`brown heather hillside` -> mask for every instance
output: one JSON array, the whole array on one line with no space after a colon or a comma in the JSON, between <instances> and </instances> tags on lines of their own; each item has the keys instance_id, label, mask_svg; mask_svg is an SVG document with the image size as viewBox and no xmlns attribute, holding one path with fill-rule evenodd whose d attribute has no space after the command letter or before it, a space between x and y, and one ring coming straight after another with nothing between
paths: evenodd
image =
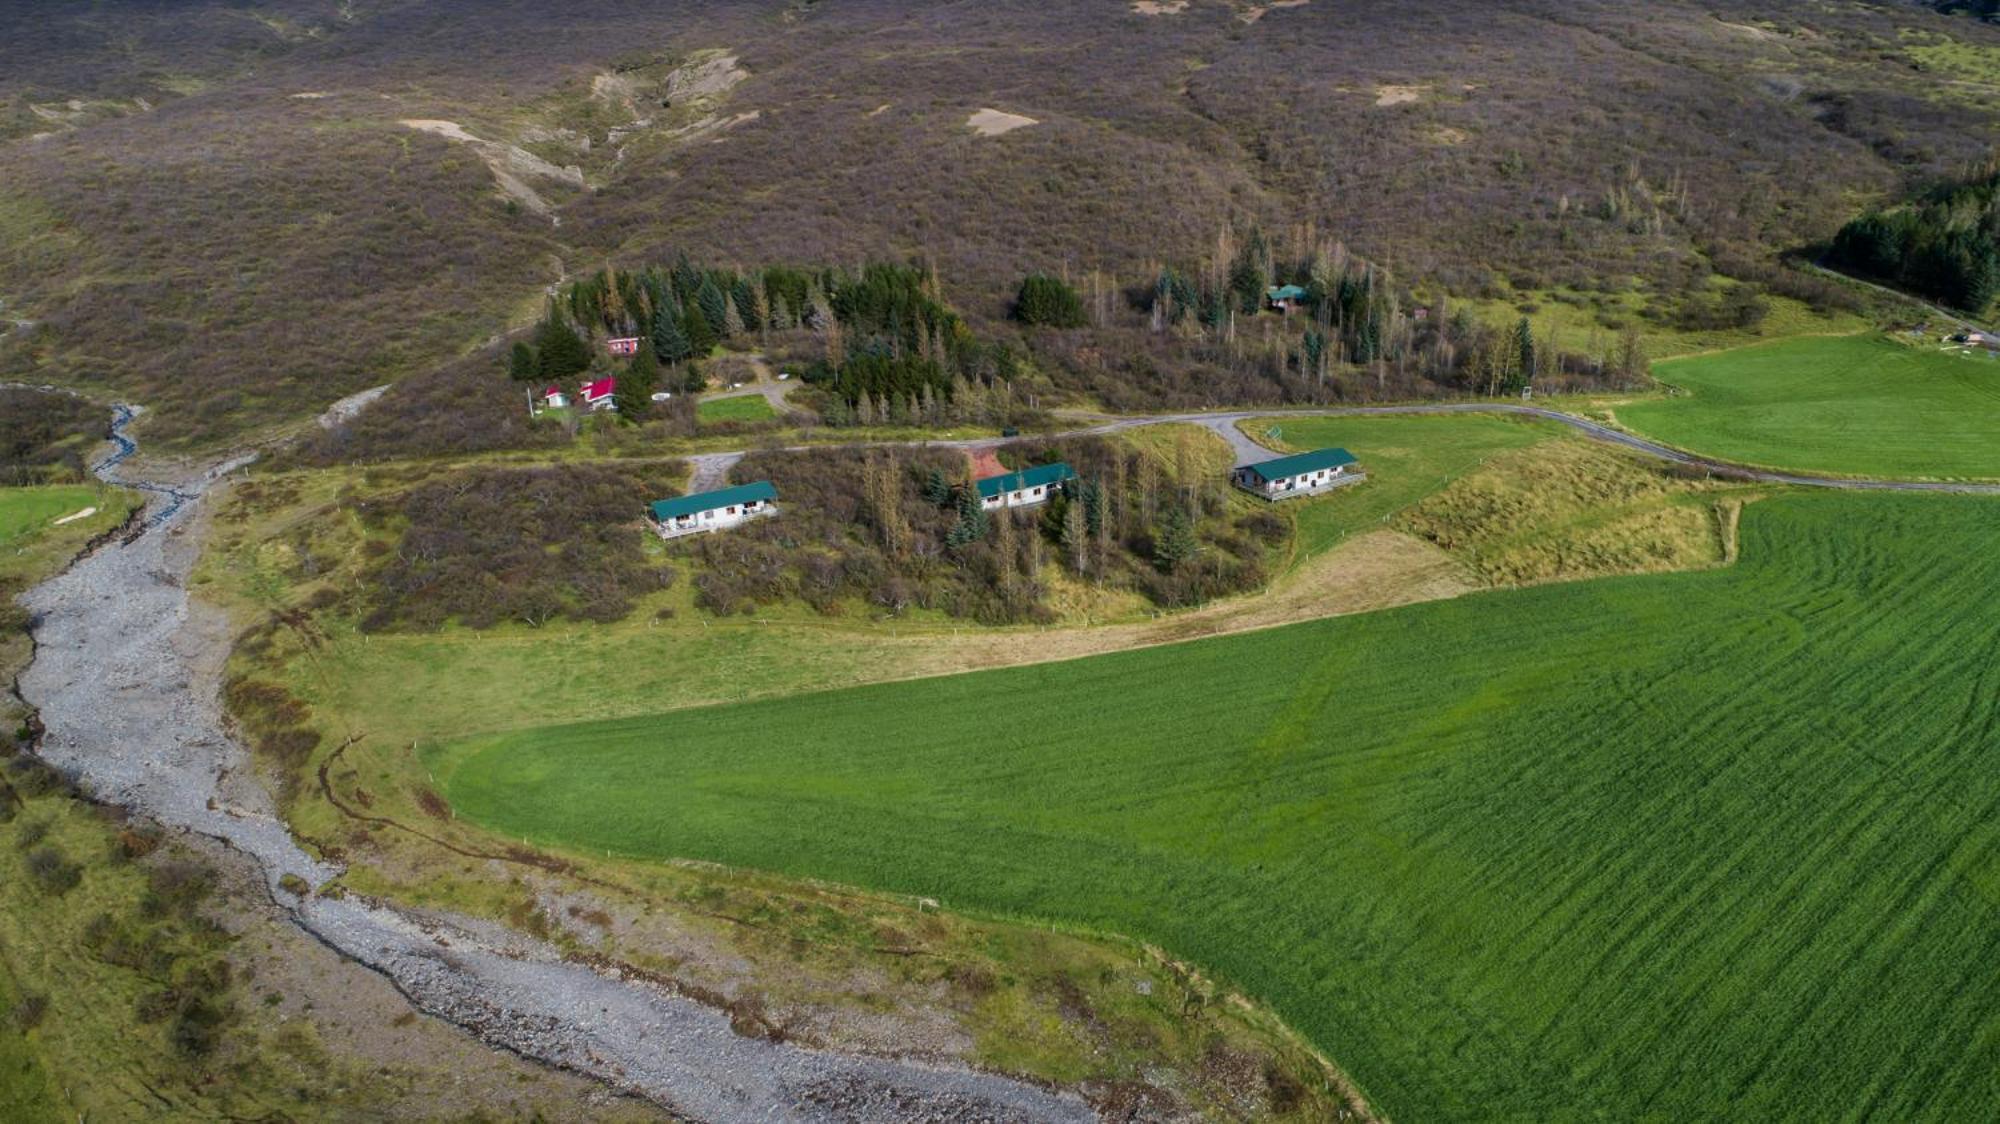
<instances>
[{"instance_id":1,"label":"brown heather hillside","mask_svg":"<svg viewBox=\"0 0 2000 1124\"><path fill-rule=\"evenodd\" d=\"M592 0L563 4L388 1L152 4L115 0L89 6L0 5L0 318L38 321L0 336L0 373L97 384L151 403L155 441L214 443L308 412L353 389L430 370L531 316L541 289L562 273L683 250L709 261L833 263L923 255L935 259L954 303L992 332L1023 273L1100 268L1133 286L1164 260L1196 265L1225 223L1260 224L1283 244L1304 224L1397 272L1468 297L1634 285L1669 313L1720 272L1761 285L1798 286L1776 255L1827 236L1861 202L1964 164L1998 137L1994 99L1926 71L1912 44L1954 41L1973 56L2000 50L2000 30L1912 5L1569 1L1311 2L1285 7L1200 0L1173 14L1143 14L1121 0L1066 4L852 0L683 4ZM1109 401L1188 400L1192 374L1164 393L1115 335L1098 348L1064 346L1061 382ZM1036 122L988 137L966 123L984 108ZM450 122L484 144L405 127L406 121ZM499 193L490 161L534 193Z\"/></svg>"}]
</instances>

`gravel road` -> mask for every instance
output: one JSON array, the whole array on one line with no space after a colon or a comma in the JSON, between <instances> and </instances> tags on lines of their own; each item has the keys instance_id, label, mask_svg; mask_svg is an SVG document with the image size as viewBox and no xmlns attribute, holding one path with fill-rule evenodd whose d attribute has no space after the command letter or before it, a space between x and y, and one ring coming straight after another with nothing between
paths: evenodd
<instances>
[{"instance_id":1,"label":"gravel road","mask_svg":"<svg viewBox=\"0 0 2000 1124\"><path fill-rule=\"evenodd\" d=\"M1548 408L1507 403L1478 402L1361 407L1294 408L1115 416L1081 413L1058 413L1077 426L1061 431L1028 435L1020 440L1105 435L1155 424L1182 423L1206 427L1230 445L1239 464L1260 462L1283 455L1261 446L1236 424L1249 419L1269 420L1281 427L1286 418L1474 413L1528 416L1566 426L1594 439L1662 460L1698 467L1737 480L1848 490L2000 495L2000 484L1945 481L1913 481L1842 477L1766 470L1701 456L1570 414ZM729 472L746 454L743 450L699 454L687 458L694 466L689 490L704 491L725 486ZM998 447L1017 439L991 437L955 440L855 442L850 447L922 447L970 450ZM821 446L788 446L779 451L802 451Z\"/></svg>"},{"instance_id":2,"label":"gravel road","mask_svg":"<svg viewBox=\"0 0 2000 1124\"><path fill-rule=\"evenodd\" d=\"M601 1078L697 1121L817 1124L1094 1121L1097 1114L1080 1098L993 1075L902 1061L834 1054L738 1036L724 1014L643 981L615 978L565 960L550 946L473 924L413 915L357 897L296 899L278 887L287 873L319 886L340 872L300 850L222 722L216 699L228 632L215 613L191 601L184 584L199 552L198 500L237 461L218 465L193 479L165 482L128 479L122 466L134 449L124 430L137 411L118 409L115 451L97 467L104 478L150 493L146 530L134 539L105 545L22 599L35 617L35 658L20 679L21 694L40 711L46 730L39 752L99 797L176 828L216 837L258 860L276 904L323 944L384 974L419 1009L460 1026L494 1046Z\"/></svg>"}]
</instances>

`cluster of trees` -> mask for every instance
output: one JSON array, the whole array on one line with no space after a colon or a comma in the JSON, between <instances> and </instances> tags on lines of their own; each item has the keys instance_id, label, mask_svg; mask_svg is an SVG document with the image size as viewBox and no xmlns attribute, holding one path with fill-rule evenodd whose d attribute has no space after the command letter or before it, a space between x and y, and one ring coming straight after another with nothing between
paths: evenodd
<instances>
[{"instance_id":1,"label":"cluster of trees","mask_svg":"<svg viewBox=\"0 0 2000 1124\"><path fill-rule=\"evenodd\" d=\"M1940 186L1909 205L1885 211L1871 211L1848 222L1838 231L1826 259L1837 268L1877 279L1930 300L1974 314L1984 313L2000 290L2000 164L1990 164L1970 177Z\"/></svg>"},{"instance_id":2,"label":"cluster of trees","mask_svg":"<svg viewBox=\"0 0 2000 1124\"><path fill-rule=\"evenodd\" d=\"M1220 476L1202 463L1191 444L1166 458L1097 438L1023 448L1018 468L1064 458L1080 473L1063 494L1036 509L983 510L965 459L954 451L835 449L751 454L735 471L739 478L771 478L785 498L785 517L675 544L692 561L697 603L722 615L797 597L823 614L837 615L860 603L894 614L916 606L993 624L1048 620L1047 597L1054 575L1140 592L1164 607L1181 607L1262 585L1266 552L1289 535L1287 522L1267 511L1239 517Z\"/></svg>"},{"instance_id":3,"label":"cluster of trees","mask_svg":"<svg viewBox=\"0 0 2000 1124\"><path fill-rule=\"evenodd\" d=\"M1317 241L1298 254L1280 254L1257 228L1241 237L1224 226L1213 253L1197 269L1162 267L1137 297L1153 333L1188 338L1215 363L1251 367L1295 396L1325 398L1354 391L1356 379L1383 394L1433 388L1467 393L1508 395L1534 383L1643 382L1647 365L1634 328L1617 344L1587 355L1571 351L1553 334L1537 338L1525 321L1511 330L1497 329L1441 298L1431 305L1420 304L1377 264L1352 256L1339 242ZM1268 293L1289 285L1300 292L1278 331L1273 329ZM1251 332L1249 320L1261 316L1261 331Z\"/></svg>"},{"instance_id":4,"label":"cluster of trees","mask_svg":"<svg viewBox=\"0 0 2000 1124\"><path fill-rule=\"evenodd\" d=\"M724 341L784 334L788 347L808 347L803 379L823 393L825 421L834 425L937 423L986 417L1015 407L1009 379L1021 361L1009 349L978 344L958 314L943 300L935 271L911 265L872 263L857 270L769 267L748 271L696 266L684 256L671 265L628 270L606 268L563 288L529 338L515 343L509 354L509 374L520 383L564 380L595 371L619 376L619 415L629 421L644 421L652 410L651 396L661 385L698 392L706 383L699 363ZM621 368L611 364L590 341L600 338L638 338L637 352Z\"/></svg>"},{"instance_id":5,"label":"cluster of trees","mask_svg":"<svg viewBox=\"0 0 2000 1124\"><path fill-rule=\"evenodd\" d=\"M393 546L378 538L379 559L367 570L365 630L435 629L450 621L480 629L511 619L537 626L556 618L609 622L627 616L636 597L672 583L674 570L647 562L636 515L647 501L678 493L686 466L670 461L612 467L577 465L529 468L481 468L440 475L387 498L369 500L358 507L365 527L394 535Z\"/></svg>"}]
</instances>

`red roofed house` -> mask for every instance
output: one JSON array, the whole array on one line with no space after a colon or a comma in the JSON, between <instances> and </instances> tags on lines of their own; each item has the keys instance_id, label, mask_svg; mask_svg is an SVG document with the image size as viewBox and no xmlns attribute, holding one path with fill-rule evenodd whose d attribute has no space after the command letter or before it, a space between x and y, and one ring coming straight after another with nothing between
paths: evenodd
<instances>
[{"instance_id":1,"label":"red roofed house","mask_svg":"<svg viewBox=\"0 0 2000 1124\"><path fill-rule=\"evenodd\" d=\"M567 407L568 403L567 397L563 390L557 385L550 385L543 393L542 397L545 408L552 409L562 409Z\"/></svg>"},{"instance_id":2,"label":"red roofed house","mask_svg":"<svg viewBox=\"0 0 2000 1124\"><path fill-rule=\"evenodd\" d=\"M639 340L637 336L628 338L614 338L607 340L607 348L610 354L617 356L632 356L637 354Z\"/></svg>"},{"instance_id":3,"label":"red roofed house","mask_svg":"<svg viewBox=\"0 0 2000 1124\"><path fill-rule=\"evenodd\" d=\"M615 377L607 377L596 381L583 384L580 391L580 403L585 409L593 411L616 409L614 398L616 383Z\"/></svg>"}]
</instances>

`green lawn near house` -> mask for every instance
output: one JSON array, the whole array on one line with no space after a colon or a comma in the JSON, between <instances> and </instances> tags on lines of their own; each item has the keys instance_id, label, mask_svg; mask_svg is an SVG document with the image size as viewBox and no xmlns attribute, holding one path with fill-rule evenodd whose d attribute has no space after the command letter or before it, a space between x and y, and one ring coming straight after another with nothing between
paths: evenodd
<instances>
[{"instance_id":1,"label":"green lawn near house","mask_svg":"<svg viewBox=\"0 0 2000 1124\"><path fill-rule=\"evenodd\" d=\"M1771 497L1744 511L1739 562L1723 569L1546 585L1094 658L473 738L425 752L457 814L540 845L654 859L696 858L933 897L950 907L1129 933L1271 1002L1394 1119L1979 1119L2000 1099L2000 1010L1990 967L2000 955L1999 619L1988 594L2000 577L2000 504L1979 498L1814 493Z\"/></svg>"},{"instance_id":2,"label":"green lawn near house","mask_svg":"<svg viewBox=\"0 0 2000 1124\"><path fill-rule=\"evenodd\" d=\"M697 407L697 421L708 423L735 421L751 422L774 419L779 415L762 395L742 395L736 397L710 399L700 402Z\"/></svg>"},{"instance_id":3,"label":"green lawn near house","mask_svg":"<svg viewBox=\"0 0 2000 1124\"><path fill-rule=\"evenodd\" d=\"M1296 560L1301 561L1330 549L1350 535L1384 525L1390 517L1459 478L1496 455L1559 437L1563 432L1556 424L1495 416L1461 415L1381 415L1346 417L1264 417L1240 423L1242 430L1265 443L1289 452L1344 446L1357 457L1356 469L1367 474L1367 481L1308 498L1277 501L1276 509L1296 517L1297 537Z\"/></svg>"},{"instance_id":4,"label":"green lawn near house","mask_svg":"<svg viewBox=\"0 0 2000 1124\"><path fill-rule=\"evenodd\" d=\"M1658 380L1686 391L1682 396L1625 405L1616 410L1618 419L1636 432L1713 457L1769 467L1840 474L1908 478L2000 478L2000 359L1942 351L1935 343L1909 345L1875 334L1789 340L1659 363L1653 370Z\"/></svg>"}]
</instances>

